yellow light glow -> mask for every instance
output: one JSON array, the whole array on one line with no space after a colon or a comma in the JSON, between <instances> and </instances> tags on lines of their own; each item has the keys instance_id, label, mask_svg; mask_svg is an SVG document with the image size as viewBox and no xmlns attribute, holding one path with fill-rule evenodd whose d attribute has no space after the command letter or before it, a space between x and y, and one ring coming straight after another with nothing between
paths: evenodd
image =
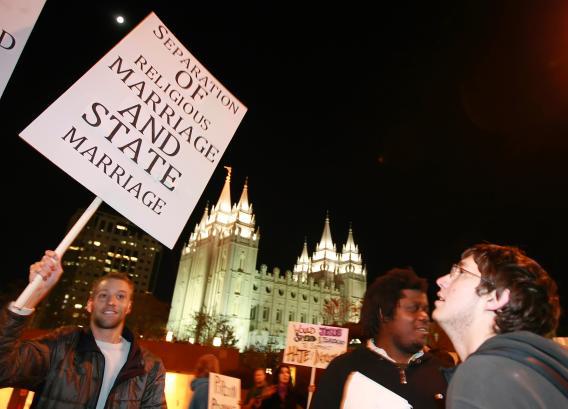
<instances>
[{"instance_id":1,"label":"yellow light glow","mask_svg":"<svg viewBox=\"0 0 568 409\"><path fill-rule=\"evenodd\" d=\"M165 380L165 391L167 406L170 409L184 409L188 408L191 400L192 392L189 386L194 376L189 374L183 374L179 373L167 372Z\"/></svg>"}]
</instances>

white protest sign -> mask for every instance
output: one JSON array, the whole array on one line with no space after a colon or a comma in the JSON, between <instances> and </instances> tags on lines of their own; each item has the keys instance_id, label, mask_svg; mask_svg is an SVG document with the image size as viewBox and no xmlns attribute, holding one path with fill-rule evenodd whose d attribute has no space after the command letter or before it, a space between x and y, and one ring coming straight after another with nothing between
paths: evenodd
<instances>
[{"instance_id":1,"label":"white protest sign","mask_svg":"<svg viewBox=\"0 0 568 409\"><path fill-rule=\"evenodd\" d=\"M246 112L247 108L216 80L152 12L145 19L22 132L21 137L58 166L131 221L170 248L174 245L227 146Z\"/></svg>"},{"instance_id":2,"label":"white protest sign","mask_svg":"<svg viewBox=\"0 0 568 409\"><path fill-rule=\"evenodd\" d=\"M46 0L0 0L0 98L13 71Z\"/></svg>"},{"instance_id":3,"label":"white protest sign","mask_svg":"<svg viewBox=\"0 0 568 409\"><path fill-rule=\"evenodd\" d=\"M341 405L341 409L381 409L385 408L394 409L413 409L406 399L377 383L359 372L355 371L350 373L345 384Z\"/></svg>"},{"instance_id":4,"label":"white protest sign","mask_svg":"<svg viewBox=\"0 0 568 409\"><path fill-rule=\"evenodd\" d=\"M309 324L296 322L289 322L285 349L283 357L283 362L288 364L308 366L318 368L326 368L330 361L337 356L342 354L347 351L348 335L348 329L344 328L313 324Z\"/></svg>"},{"instance_id":5,"label":"white protest sign","mask_svg":"<svg viewBox=\"0 0 568 409\"><path fill-rule=\"evenodd\" d=\"M240 398L241 388L240 379L214 373L209 373L209 386L208 409L240 409Z\"/></svg>"}]
</instances>

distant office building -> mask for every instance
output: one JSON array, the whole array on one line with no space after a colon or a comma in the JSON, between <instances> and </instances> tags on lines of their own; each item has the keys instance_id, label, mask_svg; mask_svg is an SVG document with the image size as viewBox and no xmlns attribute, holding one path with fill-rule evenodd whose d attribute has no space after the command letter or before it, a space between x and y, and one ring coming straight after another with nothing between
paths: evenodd
<instances>
[{"instance_id":1,"label":"distant office building","mask_svg":"<svg viewBox=\"0 0 568 409\"><path fill-rule=\"evenodd\" d=\"M326 217L322 237L313 255L309 256L306 242L293 271L286 271L282 277L278 267L269 273L265 265L256 270L258 247L260 238L251 204L248 199L248 187L246 181L239 202L231 205L229 172L217 204L206 209L201 220L190 237L189 242L182 251L167 328L179 340L191 340L193 336L194 317L197 312L203 311L210 315L227 317L235 330L239 348L271 345L275 350L284 346L288 322L293 321L323 324L357 322L363 297L366 289L366 271L350 227L343 250L338 253L331 237L329 217Z\"/></svg>"},{"instance_id":2,"label":"distant office building","mask_svg":"<svg viewBox=\"0 0 568 409\"><path fill-rule=\"evenodd\" d=\"M35 324L36 326L45 328L63 325L84 324L88 322L88 314L85 309L92 282L97 278L110 272L120 272L128 274L135 285L135 292L153 292L162 252L162 245L157 241L120 215L109 214L99 210L93 216L64 254L62 263L64 271L61 280L48 297L40 306ZM69 227L73 226L84 211L80 210L71 219Z\"/></svg>"}]
</instances>

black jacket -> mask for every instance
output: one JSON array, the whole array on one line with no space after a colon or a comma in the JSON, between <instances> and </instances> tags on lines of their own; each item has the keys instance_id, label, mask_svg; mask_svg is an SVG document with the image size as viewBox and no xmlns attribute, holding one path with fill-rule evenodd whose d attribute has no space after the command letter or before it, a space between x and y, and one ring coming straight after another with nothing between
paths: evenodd
<instances>
[{"instance_id":1,"label":"black jacket","mask_svg":"<svg viewBox=\"0 0 568 409\"><path fill-rule=\"evenodd\" d=\"M29 318L14 313L5 308L0 313L0 387L16 387L31 390L35 392L32 408L51 409L95 409L104 373L104 356L98 347L90 330L76 327L66 327L58 329L38 339L21 341L19 337ZM105 409L166 408L164 391L165 377L165 370L162 362L137 344L130 331L125 328L123 337L132 343L127 360L120 372L109 394Z\"/></svg>"},{"instance_id":2,"label":"black jacket","mask_svg":"<svg viewBox=\"0 0 568 409\"><path fill-rule=\"evenodd\" d=\"M447 384L441 370L442 363L434 356L426 353L421 357L411 362L403 372L392 362L365 347L364 345L355 350L339 356L334 359L324 371L319 380L309 409L329 409L340 408L346 380L351 372L357 371L407 400L414 409L439 409L444 407L442 398L445 394ZM401 377L406 377L406 383L401 383Z\"/></svg>"}]
</instances>

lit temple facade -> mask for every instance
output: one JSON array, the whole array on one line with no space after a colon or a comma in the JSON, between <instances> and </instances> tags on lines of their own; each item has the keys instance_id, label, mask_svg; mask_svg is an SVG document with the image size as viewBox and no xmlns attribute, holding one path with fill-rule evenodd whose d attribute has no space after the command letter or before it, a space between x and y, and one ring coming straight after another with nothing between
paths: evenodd
<instances>
[{"instance_id":1,"label":"lit temple facade","mask_svg":"<svg viewBox=\"0 0 568 409\"><path fill-rule=\"evenodd\" d=\"M177 340L190 340L193 336L192 331L195 313L203 311L212 316L223 316L229 319L235 331L239 349L269 346L273 349L284 348L287 326L289 321L324 324L352 322L358 322L361 303L366 289L366 271L351 229L341 252L337 252L331 236L329 217L326 217L322 237L313 255L309 256L306 242L294 268L281 275L278 267L269 272L264 264L257 271L256 266L260 236L256 225L252 206L248 198L248 186L246 181L239 200L235 205L230 202L230 169L217 204L205 209L203 216L182 251L167 328Z\"/></svg>"}]
</instances>

